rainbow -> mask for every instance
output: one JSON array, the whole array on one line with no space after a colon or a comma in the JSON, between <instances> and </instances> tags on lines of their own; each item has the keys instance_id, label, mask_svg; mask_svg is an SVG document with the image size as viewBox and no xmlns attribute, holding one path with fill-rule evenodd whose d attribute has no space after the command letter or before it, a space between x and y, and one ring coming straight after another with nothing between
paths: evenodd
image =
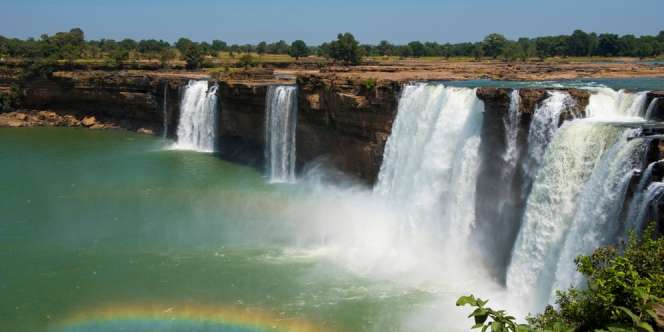
<instances>
[{"instance_id":1,"label":"rainbow","mask_svg":"<svg viewBox=\"0 0 664 332\"><path fill-rule=\"evenodd\" d=\"M198 305L186 305L168 306L156 304L137 304L135 305L119 305L96 308L79 312L55 324L52 330L56 332L129 332L224 332L320 332L329 330L312 324L306 321L280 317L255 309L244 309L233 307Z\"/></svg>"}]
</instances>

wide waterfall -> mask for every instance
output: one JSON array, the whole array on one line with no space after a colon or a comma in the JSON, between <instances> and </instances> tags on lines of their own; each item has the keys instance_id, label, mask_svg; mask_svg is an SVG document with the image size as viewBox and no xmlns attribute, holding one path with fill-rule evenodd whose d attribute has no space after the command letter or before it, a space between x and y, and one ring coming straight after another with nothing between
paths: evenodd
<instances>
[{"instance_id":1,"label":"wide waterfall","mask_svg":"<svg viewBox=\"0 0 664 332\"><path fill-rule=\"evenodd\" d=\"M186 87L180 105L180 114L179 123L177 129L177 142L174 147L175 149L191 150L203 152L214 152L215 147L217 108L217 85L209 86L209 82L205 80L198 81L190 81Z\"/></svg>"},{"instance_id":2,"label":"wide waterfall","mask_svg":"<svg viewBox=\"0 0 664 332\"><path fill-rule=\"evenodd\" d=\"M634 133L633 129L622 128L611 123L642 121L645 114L645 93L631 93L604 88L593 88L586 112L588 119L579 119L565 122L555 133L550 144L542 149L543 155L537 168L530 168L535 176L531 190L528 196L520 231L514 246L507 274L507 286L510 292L527 302L526 307L538 311L553 300L552 294L556 290L579 285L582 280L580 275L575 271L574 258L582 254L588 254L597 247L616 242L620 235L620 216L627 189L635 169L642 167L647 148L647 142L643 140L628 140ZM533 143L530 138L542 131L537 125L537 110L530 128L529 144ZM561 114L556 111L548 111L554 119ZM551 126L542 136L550 135ZM537 147L530 145L530 151Z\"/></svg>"},{"instance_id":3,"label":"wide waterfall","mask_svg":"<svg viewBox=\"0 0 664 332\"><path fill-rule=\"evenodd\" d=\"M384 158L374 192L404 207L402 225L406 232L429 232L445 240L466 238L469 234L474 220L474 206L478 167L480 136L482 120L483 103L477 98L475 89L448 87L441 84L414 84L405 86L399 103L397 116L385 148Z\"/></svg>"},{"instance_id":4,"label":"wide waterfall","mask_svg":"<svg viewBox=\"0 0 664 332\"><path fill-rule=\"evenodd\" d=\"M293 182L295 178L296 144L295 144L297 117L297 87L288 85L274 85L269 87L266 99L265 126L265 158L266 172L268 177L271 182Z\"/></svg>"}]
</instances>

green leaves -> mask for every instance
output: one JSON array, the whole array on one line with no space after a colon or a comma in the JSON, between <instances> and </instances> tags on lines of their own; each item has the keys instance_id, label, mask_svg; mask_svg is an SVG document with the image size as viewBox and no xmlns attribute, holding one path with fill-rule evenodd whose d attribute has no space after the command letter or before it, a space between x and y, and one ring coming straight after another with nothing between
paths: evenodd
<instances>
[{"instance_id":1,"label":"green leaves","mask_svg":"<svg viewBox=\"0 0 664 332\"><path fill-rule=\"evenodd\" d=\"M469 305L476 308L468 317L473 317L475 324L471 329L480 329L484 332L489 330L493 332L511 332L524 331L525 326L517 326L515 317L506 314L504 310L494 310L485 306L489 301L476 298L472 295L467 296L462 296L457 300L456 305L461 306Z\"/></svg>"},{"instance_id":2,"label":"green leaves","mask_svg":"<svg viewBox=\"0 0 664 332\"><path fill-rule=\"evenodd\" d=\"M587 278L587 289L572 288L556 292L557 310L549 305L543 313L527 319L529 325L516 325L514 317L506 315L504 311L486 307L487 301L476 298L472 295L459 297L457 306L469 305L476 308L470 316L474 319L473 329L496 332L563 332L586 331L621 332L654 332L657 318L653 308L656 303L664 303L664 246L664 238L653 238L654 230L652 225L643 234L640 241L632 233L622 252L612 247L599 248L589 256L581 256L576 259L577 269Z\"/></svg>"}]
</instances>

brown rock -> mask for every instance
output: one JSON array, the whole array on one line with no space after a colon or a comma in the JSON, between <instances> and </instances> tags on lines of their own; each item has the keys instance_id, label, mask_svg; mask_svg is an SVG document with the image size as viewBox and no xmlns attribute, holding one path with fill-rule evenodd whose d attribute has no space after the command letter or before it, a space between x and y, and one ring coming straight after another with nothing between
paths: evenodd
<instances>
[{"instance_id":1,"label":"brown rock","mask_svg":"<svg viewBox=\"0 0 664 332\"><path fill-rule=\"evenodd\" d=\"M15 118L20 121L25 121L27 117L27 115L23 113L16 113Z\"/></svg>"},{"instance_id":2,"label":"brown rock","mask_svg":"<svg viewBox=\"0 0 664 332\"><path fill-rule=\"evenodd\" d=\"M93 116L85 116L81 122L82 125L88 127L92 127L96 125L97 123L97 121L95 117ZM94 127L93 129L95 129Z\"/></svg>"}]
</instances>

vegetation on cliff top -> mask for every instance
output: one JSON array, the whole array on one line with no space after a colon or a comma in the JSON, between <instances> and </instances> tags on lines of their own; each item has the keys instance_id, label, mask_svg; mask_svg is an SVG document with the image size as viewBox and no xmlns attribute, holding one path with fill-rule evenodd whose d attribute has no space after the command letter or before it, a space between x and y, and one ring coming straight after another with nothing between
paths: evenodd
<instances>
[{"instance_id":1,"label":"vegetation on cliff top","mask_svg":"<svg viewBox=\"0 0 664 332\"><path fill-rule=\"evenodd\" d=\"M544 313L528 318L528 324L517 325L515 318L500 310L496 310L486 307L487 301L470 296L462 296L457 302L458 306L470 305L475 308L469 317L473 317L475 323L473 327L496 332L507 331L620 331L646 331L653 332L657 318L655 311L655 305L664 305L664 238L653 238L654 227L649 227L640 241L632 234L622 250L611 247L600 248L588 256L581 256L576 259L577 269L587 280L587 287L582 289L572 288L565 291L557 291L556 300L557 307L548 306Z\"/></svg>"},{"instance_id":2,"label":"vegetation on cliff top","mask_svg":"<svg viewBox=\"0 0 664 332\"><path fill-rule=\"evenodd\" d=\"M655 57L664 55L664 30L655 36L645 36L587 33L578 29L570 35L549 36L511 40L502 35L493 33L480 42L444 43L414 41L403 45L396 45L384 40L376 45L360 44L351 33L340 34L336 40L316 46L310 46L300 39L289 45L284 39L273 43L261 42L256 45L230 45L220 39L209 42L195 42L183 37L173 44L166 41L152 39L136 41L132 39L115 40L109 39L85 40L84 32L77 27L67 32L59 32L53 35L44 34L37 39L31 38L24 40L0 36L0 58L27 59L44 59L69 63L82 59L103 61L110 66L121 66L125 61L155 60L166 66L179 59L186 63L186 67L191 69L213 66L223 63L237 64L236 54L256 54L258 61L288 62L312 55L349 64L358 64L363 57L437 57L441 58L464 57L502 59L509 61L554 57L582 57L591 56L612 57L616 56L635 57Z\"/></svg>"}]
</instances>

